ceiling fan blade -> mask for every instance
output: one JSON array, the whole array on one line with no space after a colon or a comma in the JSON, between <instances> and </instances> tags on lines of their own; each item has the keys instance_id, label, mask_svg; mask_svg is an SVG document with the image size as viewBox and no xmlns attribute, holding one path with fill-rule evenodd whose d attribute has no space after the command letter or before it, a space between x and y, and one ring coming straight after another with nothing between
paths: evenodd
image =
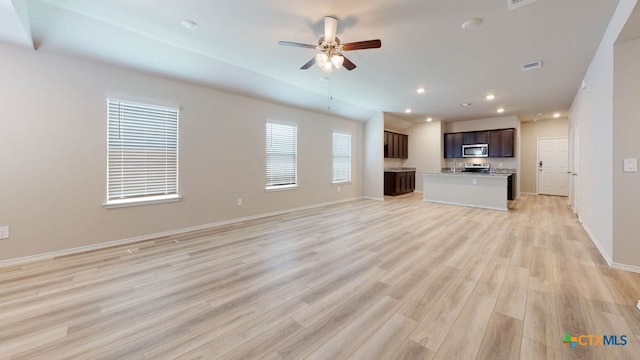
<instances>
[{"instance_id":1,"label":"ceiling fan blade","mask_svg":"<svg viewBox=\"0 0 640 360\"><path fill-rule=\"evenodd\" d=\"M347 43L342 45L342 50L345 51L357 50L375 48L380 48L381 46L381 40L377 39L373 40L362 41L349 43Z\"/></svg>"},{"instance_id":2,"label":"ceiling fan blade","mask_svg":"<svg viewBox=\"0 0 640 360\"><path fill-rule=\"evenodd\" d=\"M350 71L356 68L356 65L343 55L344 60L342 66L348 70L349 71Z\"/></svg>"},{"instance_id":3,"label":"ceiling fan blade","mask_svg":"<svg viewBox=\"0 0 640 360\"><path fill-rule=\"evenodd\" d=\"M330 43L335 41L335 39L337 31L337 24L338 20L336 18L328 16L324 16L324 40Z\"/></svg>"},{"instance_id":4,"label":"ceiling fan blade","mask_svg":"<svg viewBox=\"0 0 640 360\"><path fill-rule=\"evenodd\" d=\"M279 41L278 43L279 45L290 46L308 48L315 49L316 47L316 45L305 44L301 43L285 41Z\"/></svg>"},{"instance_id":5,"label":"ceiling fan blade","mask_svg":"<svg viewBox=\"0 0 640 360\"><path fill-rule=\"evenodd\" d=\"M316 60L314 56L313 58L303 65L300 69L308 69L313 66L316 62Z\"/></svg>"}]
</instances>

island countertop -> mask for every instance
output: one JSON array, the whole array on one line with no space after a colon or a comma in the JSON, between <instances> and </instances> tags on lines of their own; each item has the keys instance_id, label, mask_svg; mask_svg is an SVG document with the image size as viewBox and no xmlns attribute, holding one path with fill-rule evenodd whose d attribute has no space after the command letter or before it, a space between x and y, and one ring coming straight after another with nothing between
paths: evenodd
<instances>
[{"instance_id":1,"label":"island countertop","mask_svg":"<svg viewBox=\"0 0 640 360\"><path fill-rule=\"evenodd\" d=\"M509 174L505 174L470 172L440 172L436 173L423 173L423 198L425 202L432 202L446 204L467 206L506 211L508 211L508 204L507 195Z\"/></svg>"}]
</instances>

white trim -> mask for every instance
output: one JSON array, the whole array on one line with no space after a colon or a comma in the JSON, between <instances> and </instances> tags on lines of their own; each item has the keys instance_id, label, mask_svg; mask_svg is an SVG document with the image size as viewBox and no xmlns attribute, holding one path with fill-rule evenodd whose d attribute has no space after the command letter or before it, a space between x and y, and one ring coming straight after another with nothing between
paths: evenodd
<instances>
[{"instance_id":1,"label":"white trim","mask_svg":"<svg viewBox=\"0 0 640 360\"><path fill-rule=\"evenodd\" d=\"M297 129L298 127L298 123L294 121L280 120L269 118L268 117L265 121L265 124L269 123L294 127Z\"/></svg>"},{"instance_id":2,"label":"white trim","mask_svg":"<svg viewBox=\"0 0 640 360\"><path fill-rule=\"evenodd\" d=\"M176 235L195 231L204 230L227 225L274 216L326 206L333 205L363 199L356 197L346 199L305 206L289 209L265 213L239 218L232 219L206 224L171 230L124 239L73 248L18 258L5 260L0 260L0 268L9 266L20 265L26 263L50 259L57 257L75 254L138 242L145 241L161 237Z\"/></svg>"},{"instance_id":3,"label":"white trim","mask_svg":"<svg viewBox=\"0 0 640 360\"><path fill-rule=\"evenodd\" d=\"M598 250L603 258L607 264L611 267L613 262L611 258L603 249L601 245L591 231L582 220L578 215L578 220L582 226L583 228L590 238L592 242Z\"/></svg>"},{"instance_id":4,"label":"white trim","mask_svg":"<svg viewBox=\"0 0 640 360\"><path fill-rule=\"evenodd\" d=\"M640 267L636 266L618 263L613 261L603 249L593 234L580 218L578 215L578 219L584 229L587 233L595 247L596 247L605 261L609 267L620 270L632 272L636 273L640 273Z\"/></svg>"},{"instance_id":5,"label":"white trim","mask_svg":"<svg viewBox=\"0 0 640 360\"><path fill-rule=\"evenodd\" d=\"M610 266L615 269L627 271L631 272L640 273L640 267L636 266L634 266L613 262Z\"/></svg>"},{"instance_id":6,"label":"white trim","mask_svg":"<svg viewBox=\"0 0 640 360\"><path fill-rule=\"evenodd\" d=\"M298 188L298 184L290 184L286 185L282 185L266 186L265 188L265 192L274 192L279 191L294 190Z\"/></svg>"},{"instance_id":7,"label":"white trim","mask_svg":"<svg viewBox=\"0 0 640 360\"><path fill-rule=\"evenodd\" d=\"M529 195L536 195L537 197L538 193L526 192L520 192L520 195L524 194Z\"/></svg>"},{"instance_id":8,"label":"white trim","mask_svg":"<svg viewBox=\"0 0 640 360\"><path fill-rule=\"evenodd\" d=\"M368 196L362 196L361 198L363 199L379 201L384 201L384 198Z\"/></svg>"},{"instance_id":9,"label":"white trim","mask_svg":"<svg viewBox=\"0 0 640 360\"><path fill-rule=\"evenodd\" d=\"M179 194L173 194L169 195L164 195L152 196L137 198L127 198L119 200L113 200L103 203L103 206L108 209L117 208L136 206L154 204L162 203L175 202L181 200L182 196Z\"/></svg>"}]
</instances>

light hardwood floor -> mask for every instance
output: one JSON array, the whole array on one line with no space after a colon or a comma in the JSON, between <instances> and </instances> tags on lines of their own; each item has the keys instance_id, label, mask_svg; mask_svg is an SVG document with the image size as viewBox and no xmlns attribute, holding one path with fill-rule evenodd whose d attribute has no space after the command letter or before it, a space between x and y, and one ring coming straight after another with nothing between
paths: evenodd
<instances>
[{"instance_id":1,"label":"light hardwood floor","mask_svg":"<svg viewBox=\"0 0 640 360\"><path fill-rule=\"evenodd\" d=\"M0 358L5 359L319 359L560 359L640 359L640 312L634 306L640 295L640 274L609 269L561 197L523 195L511 204L512 212L505 212L423 203L417 193L380 201L362 200L212 229L0 269ZM627 335L627 346L568 347L561 342L565 334Z\"/></svg>"}]
</instances>

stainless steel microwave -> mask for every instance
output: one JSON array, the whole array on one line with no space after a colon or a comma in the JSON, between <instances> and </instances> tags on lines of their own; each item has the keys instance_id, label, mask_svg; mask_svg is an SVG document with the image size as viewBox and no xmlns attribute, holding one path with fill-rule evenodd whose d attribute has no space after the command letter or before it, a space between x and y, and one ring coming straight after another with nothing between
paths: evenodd
<instances>
[{"instance_id":1,"label":"stainless steel microwave","mask_svg":"<svg viewBox=\"0 0 640 360\"><path fill-rule=\"evenodd\" d=\"M488 157L488 144L475 144L473 145L463 145L462 148L462 153L463 157Z\"/></svg>"}]
</instances>

